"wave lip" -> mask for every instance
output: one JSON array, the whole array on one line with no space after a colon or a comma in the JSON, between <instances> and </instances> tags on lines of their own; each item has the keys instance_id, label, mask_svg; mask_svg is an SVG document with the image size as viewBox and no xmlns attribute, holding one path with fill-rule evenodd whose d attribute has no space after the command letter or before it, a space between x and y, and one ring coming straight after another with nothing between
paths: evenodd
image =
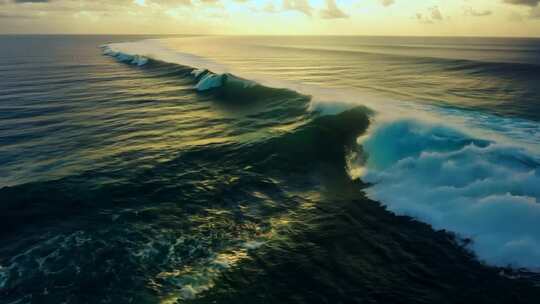
<instances>
[{"instance_id":1,"label":"wave lip","mask_svg":"<svg viewBox=\"0 0 540 304\"><path fill-rule=\"evenodd\" d=\"M385 204L389 210L397 214L410 216L430 224L436 229L448 230L472 241L468 246L486 263L504 267L540 269L540 186L540 177L537 160L525 150L473 138L446 127L419 123L414 121L403 120L391 122L381 126L362 142L368 158L363 179L373 185L366 190L369 197Z\"/></svg>"},{"instance_id":2,"label":"wave lip","mask_svg":"<svg viewBox=\"0 0 540 304\"><path fill-rule=\"evenodd\" d=\"M116 58L118 61L128 63L135 65L140 66L146 65L149 61L148 57L137 55L133 55L117 51L115 51L111 48L107 46L102 46L103 54L106 55Z\"/></svg>"},{"instance_id":3,"label":"wave lip","mask_svg":"<svg viewBox=\"0 0 540 304\"><path fill-rule=\"evenodd\" d=\"M248 80L242 79L233 75L228 73L220 74L215 74L206 70L201 72L200 70L194 70L192 73L195 77L199 79L195 87L198 91L205 91L226 86L230 88L234 87L241 89L247 89L253 87L257 85L257 83Z\"/></svg>"}]
</instances>

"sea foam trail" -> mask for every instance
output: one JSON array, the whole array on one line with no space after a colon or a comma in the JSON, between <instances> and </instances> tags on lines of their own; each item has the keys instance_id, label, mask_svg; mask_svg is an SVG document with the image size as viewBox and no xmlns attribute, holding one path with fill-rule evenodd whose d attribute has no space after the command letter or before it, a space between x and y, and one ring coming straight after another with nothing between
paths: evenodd
<instances>
[{"instance_id":1,"label":"sea foam trail","mask_svg":"<svg viewBox=\"0 0 540 304\"><path fill-rule=\"evenodd\" d=\"M334 115L362 104L373 109L376 113L368 134L358 140L362 150L367 154L367 161L351 165L362 166L351 171L360 172L358 176L373 185L366 190L369 197L382 203L391 211L397 214L410 216L430 224L436 229L446 229L471 240L468 246L483 261L491 265L527 268L531 270L540 270L540 179L539 167L540 141L540 125L536 122L510 117L501 117L486 113L390 100L381 100L368 95L359 95L357 91L331 90L306 86L301 84L246 77L268 86L272 84L313 96L311 109L326 115ZM210 60L195 55L183 54L161 46L159 41L146 41L105 46L103 51L121 61L137 65L146 64L150 58L194 68L192 73L197 81L195 88L201 91L210 90L223 86L226 81L240 81L241 87L250 88L255 82L231 75L229 69Z\"/></svg>"}]
</instances>

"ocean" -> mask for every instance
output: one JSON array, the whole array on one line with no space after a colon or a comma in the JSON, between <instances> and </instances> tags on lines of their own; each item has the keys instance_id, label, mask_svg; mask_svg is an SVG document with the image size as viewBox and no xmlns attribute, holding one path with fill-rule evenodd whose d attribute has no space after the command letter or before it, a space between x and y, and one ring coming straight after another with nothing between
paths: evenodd
<instances>
[{"instance_id":1,"label":"ocean","mask_svg":"<svg viewBox=\"0 0 540 304\"><path fill-rule=\"evenodd\" d=\"M540 39L487 38L299 36L0 36L0 303L489 303L538 303L540 289Z\"/></svg>"}]
</instances>

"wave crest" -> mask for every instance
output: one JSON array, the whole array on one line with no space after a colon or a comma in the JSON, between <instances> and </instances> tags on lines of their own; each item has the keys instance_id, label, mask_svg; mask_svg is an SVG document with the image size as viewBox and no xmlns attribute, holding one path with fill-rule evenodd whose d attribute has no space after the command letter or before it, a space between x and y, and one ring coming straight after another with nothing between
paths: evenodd
<instances>
[{"instance_id":1,"label":"wave crest","mask_svg":"<svg viewBox=\"0 0 540 304\"><path fill-rule=\"evenodd\" d=\"M216 73L207 69L202 69L185 66L181 66L191 70L187 74L193 77L195 82L194 89L200 92L215 92L217 97L241 103L277 97L299 97L303 99L308 97L294 91L286 89L268 87L253 81L239 77L230 73ZM175 66L180 66L179 64L164 62L144 56L135 54L130 54L114 50L110 46L102 46L103 54L114 58L121 62L134 65L141 67L150 64L163 64Z\"/></svg>"}]
</instances>

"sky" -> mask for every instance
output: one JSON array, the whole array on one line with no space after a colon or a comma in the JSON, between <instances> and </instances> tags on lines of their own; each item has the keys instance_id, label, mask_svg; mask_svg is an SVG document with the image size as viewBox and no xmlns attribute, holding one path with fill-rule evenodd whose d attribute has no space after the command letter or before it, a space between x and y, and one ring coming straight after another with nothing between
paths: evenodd
<instances>
[{"instance_id":1,"label":"sky","mask_svg":"<svg viewBox=\"0 0 540 304\"><path fill-rule=\"evenodd\" d=\"M428 36L501 36L540 37L540 0L0 0L0 34L19 34L28 33L51 34L220 34L243 35L259 34L268 35L365 35Z\"/></svg>"}]
</instances>

